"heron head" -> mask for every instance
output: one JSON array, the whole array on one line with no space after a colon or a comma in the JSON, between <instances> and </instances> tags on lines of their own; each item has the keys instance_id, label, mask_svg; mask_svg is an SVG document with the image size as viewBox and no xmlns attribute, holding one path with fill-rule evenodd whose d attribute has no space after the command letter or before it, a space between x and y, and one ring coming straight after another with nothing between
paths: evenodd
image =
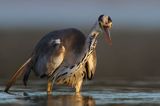
<instances>
[{"instance_id":1,"label":"heron head","mask_svg":"<svg viewBox=\"0 0 160 106\"><path fill-rule=\"evenodd\" d=\"M112 26L112 18L111 20L110 16L100 15L98 19L99 25L103 32L106 38L107 43L110 45L112 45L112 41L110 35L110 30Z\"/></svg>"}]
</instances>

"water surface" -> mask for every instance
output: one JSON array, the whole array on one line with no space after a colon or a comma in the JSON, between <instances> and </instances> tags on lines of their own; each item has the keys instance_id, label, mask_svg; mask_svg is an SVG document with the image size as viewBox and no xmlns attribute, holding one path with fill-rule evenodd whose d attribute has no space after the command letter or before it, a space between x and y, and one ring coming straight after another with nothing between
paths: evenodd
<instances>
[{"instance_id":1,"label":"water surface","mask_svg":"<svg viewBox=\"0 0 160 106\"><path fill-rule=\"evenodd\" d=\"M120 106L118 105L125 106L159 106L160 104L160 89L152 82L124 82L118 85L114 84L111 85L111 83L116 83L113 81L104 82L102 81L96 81L88 83L83 85L83 88L81 94L76 94L74 93L74 89L66 87L59 86L54 88L53 92L49 97L45 91L44 82L41 83L37 81L34 82L32 82L32 84L27 87L26 88L21 85L17 85L11 88L10 93L10 94L3 92L4 86L0 86L0 105L3 106L33 106L85 106Z\"/></svg>"}]
</instances>

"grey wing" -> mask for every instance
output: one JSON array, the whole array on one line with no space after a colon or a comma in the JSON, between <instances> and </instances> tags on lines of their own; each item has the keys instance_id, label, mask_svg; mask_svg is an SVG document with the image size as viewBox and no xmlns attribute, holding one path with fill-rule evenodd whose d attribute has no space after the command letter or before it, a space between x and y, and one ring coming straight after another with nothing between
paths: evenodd
<instances>
[{"instance_id":1,"label":"grey wing","mask_svg":"<svg viewBox=\"0 0 160 106\"><path fill-rule=\"evenodd\" d=\"M78 30L76 29L71 28L69 29L60 30L54 31L49 33L40 40L37 44L32 54L33 58L32 59L32 65L30 69L31 70L26 71L25 75L24 76L24 82L26 83L28 79L29 75L32 69L34 71L36 75L42 77L47 75L48 77L56 75L54 74L55 70L57 71L62 71L60 70L64 65L67 66L71 67L80 59L77 57L81 57L78 55L82 54L85 43L86 38L85 35ZM55 45L54 42L56 39L60 39L60 44ZM58 40L57 43L59 42ZM57 69L58 67L58 70Z\"/></svg>"},{"instance_id":2,"label":"grey wing","mask_svg":"<svg viewBox=\"0 0 160 106\"><path fill-rule=\"evenodd\" d=\"M87 79L91 80L93 77L96 69L97 59L96 54L96 50L93 51L93 52L88 59L88 60L85 65L86 71L86 73Z\"/></svg>"},{"instance_id":3,"label":"grey wing","mask_svg":"<svg viewBox=\"0 0 160 106\"><path fill-rule=\"evenodd\" d=\"M45 75L49 76L53 74L56 69L60 66L64 59L65 53L65 49L61 42L59 41L55 41L58 39L53 40L52 42L48 42L50 43L49 45L51 46L50 49L43 54L44 53L39 54L39 55L36 62L35 66L35 70L33 71L37 72L35 73L42 77ZM58 40L60 40L59 38Z\"/></svg>"}]
</instances>

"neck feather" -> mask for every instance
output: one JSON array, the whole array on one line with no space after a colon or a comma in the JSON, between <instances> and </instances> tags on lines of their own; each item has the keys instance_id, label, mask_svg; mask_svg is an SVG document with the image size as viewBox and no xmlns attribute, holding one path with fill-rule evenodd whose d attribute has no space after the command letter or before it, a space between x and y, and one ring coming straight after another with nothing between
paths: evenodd
<instances>
[{"instance_id":1,"label":"neck feather","mask_svg":"<svg viewBox=\"0 0 160 106\"><path fill-rule=\"evenodd\" d=\"M99 26L99 22L97 21L91 29L89 36L89 37L92 36L96 36L94 35L98 36L101 32L101 30Z\"/></svg>"}]
</instances>

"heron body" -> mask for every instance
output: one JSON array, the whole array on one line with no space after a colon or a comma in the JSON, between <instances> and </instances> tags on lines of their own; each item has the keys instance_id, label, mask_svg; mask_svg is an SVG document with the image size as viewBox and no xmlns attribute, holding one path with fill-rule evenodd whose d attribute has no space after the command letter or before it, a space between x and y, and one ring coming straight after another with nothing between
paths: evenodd
<instances>
[{"instance_id":1,"label":"heron body","mask_svg":"<svg viewBox=\"0 0 160 106\"><path fill-rule=\"evenodd\" d=\"M68 66L73 66L78 60L79 55L81 55L84 49L85 41L85 36L81 32L76 29L72 29L72 28L70 29L66 29L52 32L43 37L39 42L36 47L34 53L33 51L33 55L36 54L36 57L33 58L35 64L33 67L33 69L38 76L42 76L46 75L49 77L47 73L50 72L54 73L53 72L59 67L61 63L61 67ZM54 41L59 40L58 44Z\"/></svg>"},{"instance_id":2,"label":"heron body","mask_svg":"<svg viewBox=\"0 0 160 106\"><path fill-rule=\"evenodd\" d=\"M83 80L84 79L86 78L90 80L93 78L96 68L96 52L97 36L102 32L102 28L107 29L111 27L110 25L112 22L110 18L109 20L110 17L103 16L101 15L96 23L93 27L90 34L86 36L81 32L78 30L74 28L59 30L51 32L44 36L37 44L30 57L25 63L13 76L9 81L5 89L6 93L12 85L21 74L24 73L24 77L23 79L24 85L27 85L27 80L28 82L29 75L32 70L34 71L36 75L42 78L46 76L48 80L47 89L47 93L51 93L53 86L53 84L62 84L70 86L75 87L76 91L76 92L80 92ZM106 20L105 18L107 18L107 22ZM104 26L107 25L109 26Z\"/></svg>"}]
</instances>

